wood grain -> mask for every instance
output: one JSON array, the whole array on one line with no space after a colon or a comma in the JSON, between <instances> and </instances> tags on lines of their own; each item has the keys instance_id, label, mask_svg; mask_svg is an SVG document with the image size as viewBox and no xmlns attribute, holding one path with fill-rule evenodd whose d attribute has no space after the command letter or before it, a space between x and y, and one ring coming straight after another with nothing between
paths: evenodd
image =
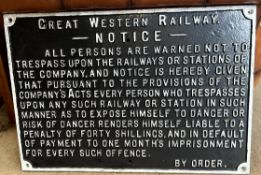
<instances>
[{"instance_id":1,"label":"wood grain","mask_svg":"<svg viewBox=\"0 0 261 175\"><path fill-rule=\"evenodd\" d=\"M13 12L24 11L29 12L35 11L33 12L46 11L54 11L61 10L61 0L0 0L0 12Z\"/></svg>"},{"instance_id":2,"label":"wood grain","mask_svg":"<svg viewBox=\"0 0 261 175\"><path fill-rule=\"evenodd\" d=\"M64 9L105 9L110 8L114 9L123 8L127 8L129 4L129 0L107 0L109 1L103 0L63 0L62 3Z\"/></svg>"},{"instance_id":3,"label":"wood grain","mask_svg":"<svg viewBox=\"0 0 261 175\"><path fill-rule=\"evenodd\" d=\"M5 106L9 119L10 124L14 124L15 123L14 110L13 105L11 92L6 72L4 66L1 56L0 57L0 77L1 83L0 90L3 97L3 99Z\"/></svg>"},{"instance_id":4,"label":"wood grain","mask_svg":"<svg viewBox=\"0 0 261 175\"><path fill-rule=\"evenodd\" d=\"M155 7L172 6L185 6L191 5L200 5L205 4L205 1L203 0L159 0L132 0L131 3L133 7Z\"/></svg>"}]
</instances>

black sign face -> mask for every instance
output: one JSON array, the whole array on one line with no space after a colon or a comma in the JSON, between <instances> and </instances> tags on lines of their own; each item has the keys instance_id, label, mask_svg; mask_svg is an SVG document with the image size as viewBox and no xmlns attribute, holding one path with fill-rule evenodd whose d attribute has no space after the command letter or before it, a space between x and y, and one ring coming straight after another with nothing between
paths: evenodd
<instances>
[{"instance_id":1,"label":"black sign face","mask_svg":"<svg viewBox=\"0 0 261 175\"><path fill-rule=\"evenodd\" d=\"M15 108L22 166L22 170L58 170L136 172L182 172L245 173L249 172L250 151L251 115L255 20L255 6L235 6L231 7L185 8L116 11L74 12L40 14L5 14L5 26L14 103Z\"/></svg>"}]
</instances>

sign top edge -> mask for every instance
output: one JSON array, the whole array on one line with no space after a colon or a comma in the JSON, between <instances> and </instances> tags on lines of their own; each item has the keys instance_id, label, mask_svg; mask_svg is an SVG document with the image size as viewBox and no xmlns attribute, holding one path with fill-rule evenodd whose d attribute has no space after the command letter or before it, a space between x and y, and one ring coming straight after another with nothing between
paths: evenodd
<instances>
[{"instance_id":1,"label":"sign top edge","mask_svg":"<svg viewBox=\"0 0 261 175\"><path fill-rule=\"evenodd\" d=\"M154 8L134 9L108 10L93 10L87 11L89 10L77 11L67 11L47 12L29 12L13 13L5 12L3 13L3 17L4 19L12 17L19 18L34 17L38 17L59 16L73 16L78 15L76 16L93 15L102 15L119 14L123 14L144 13L148 13L167 12L165 13L172 12L188 12L195 11L216 10L239 10L252 9L256 11L256 5L252 4L245 4L247 5L242 5L222 6L204 6L178 7Z\"/></svg>"}]
</instances>

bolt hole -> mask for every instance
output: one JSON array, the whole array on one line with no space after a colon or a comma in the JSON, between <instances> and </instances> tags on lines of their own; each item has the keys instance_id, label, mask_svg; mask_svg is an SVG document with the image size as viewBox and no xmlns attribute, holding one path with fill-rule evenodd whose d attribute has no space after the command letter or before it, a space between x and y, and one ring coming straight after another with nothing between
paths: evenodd
<instances>
[{"instance_id":1,"label":"bolt hole","mask_svg":"<svg viewBox=\"0 0 261 175\"><path fill-rule=\"evenodd\" d=\"M242 166L241 170L244 171L246 171L248 169L244 166Z\"/></svg>"},{"instance_id":2,"label":"bolt hole","mask_svg":"<svg viewBox=\"0 0 261 175\"><path fill-rule=\"evenodd\" d=\"M248 11L249 14L253 14L254 12L254 10L252 9Z\"/></svg>"},{"instance_id":3,"label":"bolt hole","mask_svg":"<svg viewBox=\"0 0 261 175\"><path fill-rule=\"evenodd\" d=\"M29 168L30 166L27 162L26 166Z\"/></svg>"},{"instance_id":4,"label":"bolt hole","mask_svg":"<svg viewBox=\"0 0 261 175\"><path fill-rule=\"evenodd\" d=\"M9 23L12 23L14 21L12 20L14 19L10 18L8 19Z\"/></svg>"}]
</instances>

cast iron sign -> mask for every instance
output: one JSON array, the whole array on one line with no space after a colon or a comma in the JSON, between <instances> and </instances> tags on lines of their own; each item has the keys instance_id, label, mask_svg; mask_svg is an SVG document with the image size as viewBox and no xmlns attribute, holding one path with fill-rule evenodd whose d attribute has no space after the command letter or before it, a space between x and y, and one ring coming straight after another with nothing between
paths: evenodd
<instances>
[{"instance_id":1,"label":"cast iron sign","mask_svg":"<svg viewBox=\"0 0 261 175\"><path fill-rule=\"evenodd\" d=\"M22 170L73 171L144 172L181 172L248 173L250 168L251 112L252 101L255 21L256 13L255 6L175 8L136 10L21 14L5 14L4 19L12 88L16 117Z\"/></svg>"}]
</instances>

